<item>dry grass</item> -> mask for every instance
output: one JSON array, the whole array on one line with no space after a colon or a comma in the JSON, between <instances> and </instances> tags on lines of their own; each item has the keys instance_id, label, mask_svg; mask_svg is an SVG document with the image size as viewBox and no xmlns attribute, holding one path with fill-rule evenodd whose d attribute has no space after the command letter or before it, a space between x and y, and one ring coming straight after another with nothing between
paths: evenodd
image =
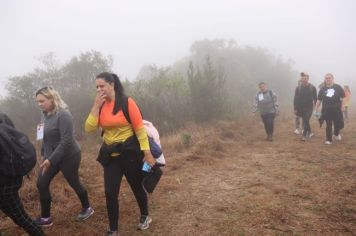
<instances>
[{"instance_id":1,"label":"dry grass","mask_svg":"<svg viewBox=\"0 0 356 236\"><path fill-rule=\"evenodd\" d=\"M139 215L138 208L129 187L124 183L120 197L120 227L121 235L356 235L356 158L355 154L356 132L356 122L348 123L341 142L328 146L323 145L324 130L319 128L314 120L312 125L316 134L309 142L301 143L299 137L293 134L293 120L286 117L277 117L275 140L272 144L265 141L263 128L258 118L244 121L230 122L214 122L200 126L192 124L173 135L164 137L162 141L168 166L164 168L164 176L156 191L149 198L151 214L154 220L151 228L144 232L138 232L135 228ZM78 223L73 220L79 209L79 202L60 174L52 183L54 226L46 230L47 235L102 235L107 226L107 219L103 186L102 169L95 159L98 146L94 143L84 144L81 177L88 189L91 201L96 211L95 215L85 223ZM39 211L34 177L27 182L21 192L26 208L35 217ZM21 235L21 231L8 219L1 217L0 228L9 235Z\"/></svg>"}]
</instances>

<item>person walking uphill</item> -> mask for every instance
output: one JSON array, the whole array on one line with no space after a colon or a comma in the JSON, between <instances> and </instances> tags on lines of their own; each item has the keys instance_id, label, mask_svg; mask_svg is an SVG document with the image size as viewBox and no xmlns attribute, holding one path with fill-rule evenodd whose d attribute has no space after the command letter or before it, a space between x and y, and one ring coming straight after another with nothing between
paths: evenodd
<instances>
[{"instance_id":1,"label":"person walking uphill","mask_svg":"<svg viewBox=\"0 0 356 236\"><path fill-rule=\"evenodd\" d=\"M300 135L301 134L303 130L304 124L302 123L301 122L302 117L298 115L298 114L294 112L295 116L295 128L294 133L298 135ZM302 82L302 81L300 78L298 81L298 86L300 86ZM304 73L303 72L299 75L302 77Z\"/></svg>"},{"instance_id":2,"label":"person walking uphill","mask_svg":"<svg viewBox=\"0 0 356 236\"><path fill-rule=\"evenodd\" d=\"M77 216L77 220L81 221L90 217L95 211L90 207L87 190L83 186L80 181L78 172L81 159L81 152L80 147L74 136L72 116L66 108L68 107L60 97L57 91L50 87L43 87L36 92L36 100L38 105L43 112L43 130L38 132L42 132L43 140L41 152L42 159L41 170L38 177L37 186L39 192L41 208L41 215L36 221L42 226L49 226L53 225L50 213L51 203L51 195L49 190L49 186L53 178L61 171L65 178L76 193L80 200L82 208L81 212Z\"/></svg>"},{"instance_id":3,"label":"person walking uphill","mask_svg":"<svg viewBox=\"0 0 356 236\"><path fill-rule=\"evenodd\" d=\"M256 94L255 101L253 108L253 113L257 113L257 109L259 111L264 125L267 136L267 140L269 141L273 141L274 121L276 115L279 111L278 110L277 96L273 91L268 89L266 84L264 82L260 82L258 86L259 86L260 91Z\"/></svg>"},{"instance_id":4,"label":"person walking uphill","mask_svg":"<svg viewBox=\"0 0 356 236\"><path fill-rule=\"evenodd\" d=\"M311 137L313 134L311 131L310 123L310 119L313 113L314 108L317 100L317 94L316 89L313 85L309 83L309 75L304 73L301 73L301 84L296 88L294 98L294 109L295 115L302 117L303 122L303 132L302 141L306 141L306 139Z\"/></svg>"},{"instance_id":5,"label":"person walking uphill","mask_svg":"<svg viewBox=\"0 0 356 236\"><path fill-rule=\"evenodd\" d=\"M351 98L351 93L350 89L348 85L345 85L344 88L345 97L344 100L344 106L343 104L344 110L343 108L344 119L345 121L348 120L349 106L350 108Z\"/></svg>"},{"instance_id":6,"label":"person walking uphill","mask_svg":"<svg viewBox=\"0 0 356 236\"><path fill-rule=\"evenodd\" d=\"M340 130L343 128L344 124L342 111L344 108L343 103L343 99L345 95L343 88L339 85L334 83L334 77L331 73L325 74L325 87L321 88L318 94L318 100L316 104L316 112L319 112L319 108L322 102L321 121L326 120L326 139L325 144L329 145L332 144L332 128L334 123L334 135L336 140L340 141L341 139Z\"/></svg>"},{"instance_id":7,"label":"person walking uphill","mask_svg":"<svg viewBox=\"0 0 356 236\"><path fill-rule=\"evenodd\" d=\"M25 210L23 206L18 192L21 187L23 179L23 176L13 177L9 177L4 175L0 173L0 210L2 211L9 217L19 226L25 230L30 236L44 236L45 234L37 223L29 217ZM15 128L11 120L6 114L0 113L0 123L11 126L11 127ZM0 161L4 154L3 150L0 148ZM1 160L0 163L1 166Z\"/></svg>"},{"instance_id":8,"label":"person walking uphill","mask_svg":"<svg viewBox=\"0 0 356 236\"><path fill-rule=\"evenodd\" d=\"M103 141L98 157L98 161L102 164L104 171L104 184L108 216L109 218L109 229L105 236L118 236L118 231L119 209L118 196L123 175L125 176L133 192L140 209L141 216L137 228L141 230L147 229L152 220L149 216L147 194L142 185L143 171L142 173L143 161L146 161L150 166L155 166L155 160L150 151L148 137L145 129L140 111L134 100L125 96L123 87L117 75L108 72L104 72L96 76L96 86L97 94L91 111L85 123L85 130L88 132L96 131L99 126L103 131ZM127 121L121 108L126 100L131 122Z\"/></svg>"}]
</instances>

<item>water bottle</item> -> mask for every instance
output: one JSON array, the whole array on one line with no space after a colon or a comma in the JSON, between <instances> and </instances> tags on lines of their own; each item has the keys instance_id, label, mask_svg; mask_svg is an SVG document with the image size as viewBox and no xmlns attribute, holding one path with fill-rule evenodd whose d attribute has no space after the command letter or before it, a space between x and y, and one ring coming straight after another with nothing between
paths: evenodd
<instances>
[{"instance_id":1,"label":"water bottle","mask_svg":"<svg viewBox=\"0 0 356 236\"><path fill-rule=\"evenodd\" d=\"M150 165L146 162L144 162L142 169L142 170L146 172L150 172L152 168L151 165Z\"/></svg>"},{"instance_id":2,"label":"water bottle","mask_svg":"<svg viewBox=\"0 0 356 236\"><path fill-rule=\"evenodd\" d=\"M321 116L321 112L315 112L314 114L315 118L319 119Z\"/></svg>"}]
</instances>

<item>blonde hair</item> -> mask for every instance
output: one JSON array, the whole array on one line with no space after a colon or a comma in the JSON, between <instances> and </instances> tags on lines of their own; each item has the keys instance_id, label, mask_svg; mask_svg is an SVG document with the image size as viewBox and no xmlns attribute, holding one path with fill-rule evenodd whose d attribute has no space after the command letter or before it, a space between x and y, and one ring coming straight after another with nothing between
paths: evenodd
<instances>
[{"instance_id":1,"label":"blonde hair","mask_svg":"<svg viewBox=\"0 0 356 236\"><path fill-rule=\"evenodd\" d=\"M52 87L46 86L36 91L35 95L36 97L40 94L47 98L47 99L51 100L53 105L53 110L48 114L55 114L58 110L62 109L66 109L68 108L67 104L63 101L58 92L54 89Z\"/></svg>"},{"instance_id":2,"label":"blonde hair","mask_svg":"<svg viewBox=\"0 0 356 236\"><path fill-rule=\"evenodd\" d=\"M324 76L327 77L332 77L330 78L334 79L334 75L332 73L328 73Z\"/></svg>"}]
</instances>

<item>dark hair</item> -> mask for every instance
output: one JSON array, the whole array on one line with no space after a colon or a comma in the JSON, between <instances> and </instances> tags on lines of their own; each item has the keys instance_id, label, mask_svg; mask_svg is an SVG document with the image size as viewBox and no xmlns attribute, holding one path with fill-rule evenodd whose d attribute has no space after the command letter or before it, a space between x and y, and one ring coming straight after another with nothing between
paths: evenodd
<instances>
[{"instance_id":1,"label":"dark hair","mask_svg":"<svg viewBox=\"0 0 356 236\"><path fill-rule=\"evenodd\" d=\"M349 92L351 95L351 93L350 89L348 85L345 85L344 88L344 90Z\"/></svg>"},{"instance_id":2,"label":"dark hair","mask_svg":"<svg viewBox=\"0 0 356 236\"><path fill-rule=\"evenodd\" d=\"M301 72L300 75L302 77L307 77L309 80L309 74L305 73L306 72Z\"/></svg>"},{"instance_id":3,"label":"dark hair","mask_svg":"<svg viewBox=\"0 0 356 236\"><path fill-rule=\"evenodd\" d=\"M113 110L113 114L115 115L122 107L122 103L124 96L125 98L124 89L119 78L116 74L107 72L102 72L96 76L96 79L102 79L106 82L110 84L114 84L115 98L115 102Z\"/></svg>"}]
</instances>

